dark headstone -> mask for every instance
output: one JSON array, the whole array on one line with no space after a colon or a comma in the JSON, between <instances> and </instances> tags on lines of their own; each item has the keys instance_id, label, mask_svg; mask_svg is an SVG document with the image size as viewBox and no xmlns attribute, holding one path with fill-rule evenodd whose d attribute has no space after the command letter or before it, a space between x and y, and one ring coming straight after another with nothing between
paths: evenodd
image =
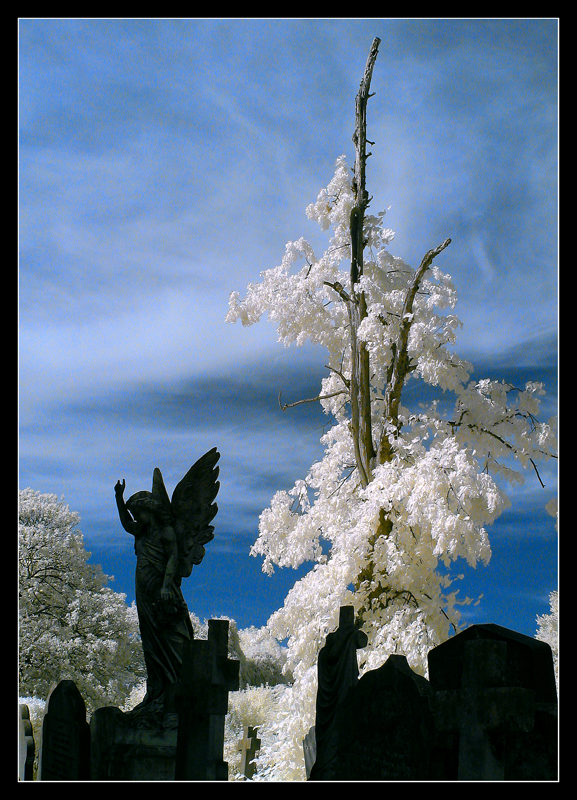
<instances>
[{"instance_id":1,"label":"dark headstone","mask_svg":"<svg viewBox=\"0 0 577 800\"><path fill-rule=\"evenodd\" d=\"M340 607L339 628L327 636L326 642L318 656L318 681L315 724L316 758L310 772L309 780L332 780L334 773L338 742L338 735L335 723L337 709L344 699L349 689L358 683L358 673L357 650L367 645L367 636L355 624L353 606Z\"/></svg>"},{"instance_id":2,"label":"dark headstone","mask_svg":"<svg viewBox=\"0 0 577 800\"><path fill-rule=\"evenodd\" d=\"M391 655L382 667L365 673L354 687L350 689L337 711L338 746L334 779L345 781L389 781L428 780L430 757L435 741L434 721L429 702L432 694L428 681L411 670L404 655Z\"/></svg>"},{"instance_id":3,"label":"dark headstone","mask_svg":"<svg viewBox=\"0 0 577 800\"><path fill-rule=\"evenodd\" d=\"M257 736L257 728L249 726L244 726L243 737L239 744L239 749L241 753L241 760L240 771L247 779L251 779L254 775L256 771L256 766L254 762L256 755L260 748L261 741Z\"/></svg>"},{"instance_id":4,"label":"dark headstone","mask_svg":"<svg viewBox=\"0 0 577 800\"><path fill-rule=\"evenodd\" d=\"M20 704L19 709L20 714L19 727L19 780L28 781L33 780L33 767L35 755L35 744L32 726L30 719L30 713L28 705L24 704Z\"/></svg>"},{"instance_id":5,"label":"dark headstone","mask_svg":"<svg viewBox=\"0 0 577 800\"><path fill-rule=\"evenodd\" d=\"M39 772L39 779L44 781L51 780L59 781L68 780L88 780L90 765L90 732L86 717L86 709L84 701L74 682L70 680L63 680L53 689L48 698L43 722L42 739Z\"/></svg>"},{"instance_id":6,"label":"dark headstone","mask_svg":"<svg viewBox=\"0 0 577 800\"><path fill-rule=\"evenodd\" d=\"M392 655L379 669L368 672L348 689L336 707L334 718L334 737L335 755L331 762L331 775L322 779L349 781L395 781L500 780L548 781L557 779L557 700L552 652L548 644L495 625L474 625L429 652L429 680L413 673L404 656ZM303 744L307 774L315 747L315 731L312 727Z\"/></svg>"},{"instance_id":7,"label":"dark headstone","mask_svg":"<svg viewBox=\"0 0 577 800\"><path fill-rule=\"evenodd\" d=\"M183 658L181 683L175 691L179 715L178 735L175 780L228 780L228 765L223 759L225 717L228 710L228 693L239 689L239 661L228 660L228 620L208 620L208 640L192 640L185 643Z\"/></svg>"},{"instance_id":8,"label":"dark headstone","mask_svg":"<svg viewBox=\"0 0 577 800\"><path fill-rule=\"evenodd\" d=\"M557 701L551 648L547 644L496 625L489 624L472 626L431 651L428 657L430 682L434 692L434 712L437 731L451 735L448 746L452 751L446 762L453 765L454 773L445 777L461 780L555 780L557 776Z\"/></svg>"}]
</instances>

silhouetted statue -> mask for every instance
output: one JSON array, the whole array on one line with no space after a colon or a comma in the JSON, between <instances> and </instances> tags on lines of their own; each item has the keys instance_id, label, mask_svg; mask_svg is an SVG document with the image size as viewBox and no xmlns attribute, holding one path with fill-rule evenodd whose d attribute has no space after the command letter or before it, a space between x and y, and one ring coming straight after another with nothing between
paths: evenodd
<instances>
[{"instance_id":1,"label":"silhouetted statue","mask_svg":"<svg viewBox=\"0 0 577 800\"><path fill-rule=\"evenodd\" d=\"M308 780L329 780L333 779L335 761L337 754L338 736L335 725L337 707L344 699L349 688L358 682L358 674L357 649L365 647L368 640L366 634L357 627L354 620L354 610L352 606L340 607L339 628L327 636L325 644L318 655L318 684L316 704L315 734L316 742L316 758Z\"/></svg>"},{"instance_id":2,"label":"silhouetted statue","mask_svg":"<svg viewBox=\"0 0 577 800\"><path fill-rule=\"evenodd\" d=\"M170 501L160 470L156 468L153 474L152 492L139 491L124 502L125 481L118 481L115 487L116 499L121 523L125 530L135 537L136 567L135 592L141 637L147 671L147 692L143 701L132 712L138 714L144 711L163 711L167 687L177 684L180 678L183 641L195 638L188 610L181 588L181 579L190 576L193 566L201 563L205 553L204 545L214 538L212 521L218 510L214 501L219 489L217 462L220 456L214 447L195 463L176 487Z\"/></svg>"}]
</instances>

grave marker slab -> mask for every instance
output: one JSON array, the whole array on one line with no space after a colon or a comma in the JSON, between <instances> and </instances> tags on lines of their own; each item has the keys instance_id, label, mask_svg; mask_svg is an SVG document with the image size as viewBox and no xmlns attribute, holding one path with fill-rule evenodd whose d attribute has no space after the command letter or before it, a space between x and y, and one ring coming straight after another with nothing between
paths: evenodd
<instances>
[{"instance_id":1,"label":"grave marker slab","mask_svg":"<svg viewBox=\"0 0 577 800\"><path fill-rule=\"evenodd\" d=\"M534 639L496 625L474 625L429 652L429 675L434 694L434 712L437 731L456 734L455 741L458 752L455 761L457 773L451 777L461 780L554 780L556 776L556 693L552 655L549 645Z\"/></svg>"},{"instance_id":2,"label":"grave marker slab","mask_svg":"<svg viewBox=\"0 0 577 800\"><path fill-rule=\"evenodd\" d=\"M27 704L20 704L19 709L20 714L19 725L19 780L25 781L29 781L33 780L33 767L35 755L35 744L29 708Z\"/></svg>"},{"instance_id":3,"label":"grave marker slab","mask_svg":"<svg viewBox=\"0 0 577 800\"><path fill-rule=\"evenodd\" d=\"M305 765L305 770L307 781L310 777L311 771L316 759L316 743L315 726L311 726L303 741L303 750Z\"/></svg>"},{"instance_id":4,"label":"grave marker slab","mask_svg":"<svg viewBox=\"0 0 577 800\"><path fill-rule=\"evenodd\" d=\"M86 707L83 699L74 682L70 680L63 680L53 689L48 698L43 723L39 773L39 779L44 781L53 780L59 781L70 780L89 780L90 760L90 731L86 716Z\"/></svg>"},{"instance_id":5,"label":"grave marker slab","mask_svg":"<svg viewBox=\"0 0 577 800\"><path fill-rule=\"evenodd\" d=\"M174 781L177 738L177 714L150 714L139 717L129 713L124 713L115 707L104 707L96 710L91 717L91 780L147 781Z\"/></svg>"},{"instance_id":6,"label":"grave marker slab","mask_svg":"<svg viewBox=\"0 0 577 800\"><path fill-rule=\"evenodd\" d=\"M337 710L338 745L334 779L346 781L390 781L427 780L429 776L430 758L435 741L434 721L429 702L432 694L428 681L413 671L404 656L392 654L380 668L365 673L355 686L351 688Z\"/></svg>"}]
</instances>

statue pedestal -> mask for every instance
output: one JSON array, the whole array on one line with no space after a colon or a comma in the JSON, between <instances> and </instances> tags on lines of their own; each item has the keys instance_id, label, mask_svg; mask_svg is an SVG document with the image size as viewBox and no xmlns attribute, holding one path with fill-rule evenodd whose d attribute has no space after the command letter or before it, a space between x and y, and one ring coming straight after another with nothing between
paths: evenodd
<instances>
[{"instance_id":1,"label":"statue pedestal","mask_svg":"<svg viewBox=\"0 0 577 800\"><path fill-rule=\"evenodd\" d=\"M125 714L115 707L105 707L94 712L91 722L91 780L173 781L175 777L178 723L178 714L150 714L144 715Z\"/></svg>"}]
</instances>

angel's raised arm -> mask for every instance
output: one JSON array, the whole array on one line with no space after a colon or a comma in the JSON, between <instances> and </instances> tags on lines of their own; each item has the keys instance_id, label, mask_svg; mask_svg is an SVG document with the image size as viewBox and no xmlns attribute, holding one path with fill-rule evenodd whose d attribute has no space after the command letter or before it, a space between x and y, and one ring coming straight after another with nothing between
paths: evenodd
<instances>
[{"instance_id":1,"label":"angel's raised arm","mask_svg":"<svg viewBox=\"0 0 577 800\"><path fill-rule=\"evenodd\" d=\"M134 520L126 507L123 496L125 485L125 481L123 478L122 483L118 481L115 486L115 493L117 506L121 523L124 529L129 533L136 536L137 530L137 524Z\"/></svg>"}]
</instances>

